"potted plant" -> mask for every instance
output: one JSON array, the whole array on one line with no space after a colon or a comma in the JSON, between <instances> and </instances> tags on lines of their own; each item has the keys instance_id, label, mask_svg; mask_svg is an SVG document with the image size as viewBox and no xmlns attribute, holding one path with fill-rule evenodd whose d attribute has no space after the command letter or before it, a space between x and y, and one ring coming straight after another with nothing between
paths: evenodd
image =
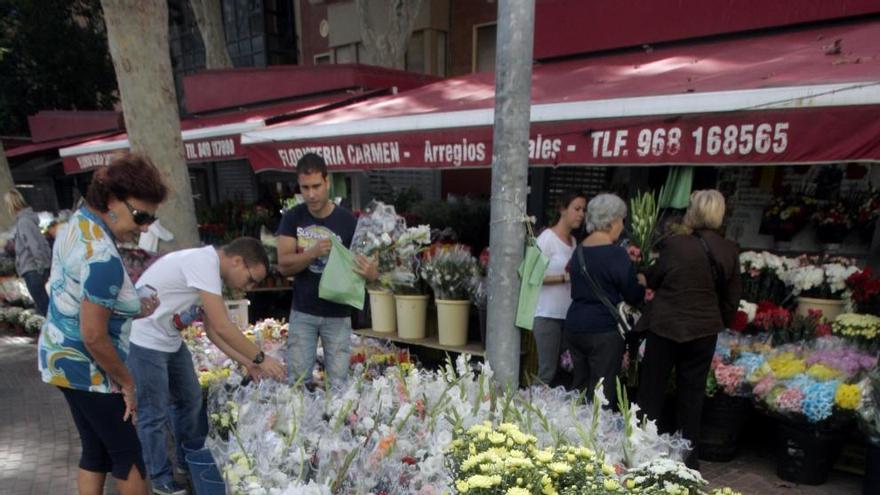
<instances>
[{"instance_id":1,"label":"potted plant","mask_svg":"<svg viewBox=\"0 0 880 495\"><path fill-rule=\"evenodd\" d=\"M360 215L351 245L352 252L375 259L378 264L379 280L368 284L368 292L370 299L371 326L373 331L383 333L394 333L397 329L397 320L395 303L393 294L387 283L387 279L383 279L382 275L392 272L396 265L394 249L395 243L406 230L406 224L402 217L397 215L393 206L374 201Z\"/></svg>"},{"instance_id":2,"label":"potted plant","mask_svg":"<svg viewBox=\"0 0 880 495\"><path fill-rule=\"evenodd\" d=\"M852 229L853 223L849 209L845 203L839 201L828 204L814 213L812 218L813 224L816 230L816 238L819 243L831 245L840 245Z\"/></svg>"},{"instance_id":3,"label":"potted plant","mask_svg":"<svg viewBox=\"0 0 880 495\"><path fill-rule=\"evenodd\" d=\"M843 312L844 304L842 297L843 293L846 289L846 280L854 273L859 271L857 267L849 265L849 261L838 259L828 263L814 263L808 259L804 259L804 264L785 273L784 278L786 285L790 287L794 295L798 297L798 304L797 313L806 316L812 311L821 311L823 316L828 320L832 320L839 314Z\"/></svg>"},{"instance_id":4,"label":"potted plant","mask_svg":"<svg viewBox=\"0 0 880 495\"><path fill-rule=\"evenodd\" d=\"M423 278L433 290L437 307L439 341L441 345L462 346L467 343L468 319L470 307L470 300L479 271L477 259L471 254L469 247L459 244L438 246L428 254L422 264L420 272Z\"/></svg>"},{"instance_id":5,"label":"potted plant","mask_svg":"<svg viewBox=\"0 0 880 495\"><path fill-rule=\"evenodd\" d=\"M430 225L419 225L421 226L408 228L400 237L394 245L395 268L390 272L383 274L380 278L382 285L391 289L394 298L396 315L398 336L407 339L425 339L426 330L425 326L428 300L427 287L420 274L421 254L425 247L431 243Z\"/></svg>"},{"instance_id":6,"label":"potted plant","mask_svg":"<svg viewBox=\"0 0 880 495\"><path fill-rule=\"evenodd\" d=\"M789 195L775 197L763 213L759 233L772 235L775 242L790 242L796 234L805 227L815 206L815 199L805 194L787 194Z\"/></svg>"}]
</instances>

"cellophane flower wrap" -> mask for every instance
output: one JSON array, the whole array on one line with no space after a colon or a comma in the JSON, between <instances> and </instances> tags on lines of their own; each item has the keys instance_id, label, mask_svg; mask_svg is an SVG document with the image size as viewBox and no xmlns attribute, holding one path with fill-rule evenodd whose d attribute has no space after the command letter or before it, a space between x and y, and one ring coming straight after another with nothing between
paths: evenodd
<instances>
[{"instance_id":1,"label":"cellophane flower wrap","mask_svg":"<svg viewBox=\"0 0 880 495\"><path fill-rule=\"evenodd\" d=\"M427 293L427 288L420 274L420 269L422 261L421 255L431 242L431 230L429 225L418 225L420 226L407 228L396 241L393 248L394 260L394 268L389 272L380 275L380 281L383 287L390 288L395 294L408 295L419 295Z\"/></svg>"},{"instance_id":2,"label":"cellophane flower wrap","mask_svg":"<svg viewBox=\"0 0 880 495\"><path fill-rule=\"evenodd\" d=\"M751 397L753 384L747 378L765 363L765 353L770 350L766 334L754 336L731 331L724 331L719 334L709 372L707 376L706 395L711 397L720 392L732 397Z\"/></svg>"},{"instance_id":3,"label":"cellophane flower wrap","mask_svg":"<svg viewBox=\"0 0 880 495\"><path fill-rule=\"evenodd\" d=\"M439 245L428 252L421 265L420 274L433 291L436 299L445 300L470 300L479 277L479 267L477 259L473 256L467 246L459 244L452 245Z\"/></svg>"},{"instance_id":4,"label":"cellophane flower wrap","mask_svg":"<svg viewBox=\"0 0 880 495\"><path fill-rule=\"evenodd\" d=\"M433 373L413 367L388 366L382 375L368 378L356 370L364 363L354 363L356 372L345 386L331 390L265 381L241 386L241 376L234 372L222 386L212 388L208 407L212 426L209 444L232 494L277 495L306 493L389 494L422 494L463 493L456 481L467 481L469 493L506 493L496 490L495 474L475 473L462 476L464 434L479 439L481 427L504 435L504 447L511 450L508 440L524 446L533 463L551 455L549 462L540 466L551 480L536 480L542 487L551 485L560 493L577 493L582 481L625 493L652 481L647 472L685 472L679 461L688 443L679 436L660 435L652 422L641 423L634 414L622 416L602 407L601 391L586 405L573 393L541 387L502 393L492 385L493 373L487 365L471 362L469 356L462 356ZM508 475L518 461L499 463L489 454L479 462ZM575 473L567 466L592 467L593 473ZM639 468L631 479L625 477L628 468ZM660 471L657 462L673 467Z\"/></svg>"},{"instance_id":5,"label":"cellophane flower wrap","mask_svg":"<svg viewBox=\"0 0 880 495\"><path fill-rule=\"evenodd\" d=\"M351 252L377 260L381 282L381 276L391 272L397 267L396 258L393 247L406 230L406 223L402 216L397 215L393 205L387 205L381 202L372 201L359 217L351 244ZM381 288L381 284L373 284L375 288Z\"/></svg>"}]
</instances>

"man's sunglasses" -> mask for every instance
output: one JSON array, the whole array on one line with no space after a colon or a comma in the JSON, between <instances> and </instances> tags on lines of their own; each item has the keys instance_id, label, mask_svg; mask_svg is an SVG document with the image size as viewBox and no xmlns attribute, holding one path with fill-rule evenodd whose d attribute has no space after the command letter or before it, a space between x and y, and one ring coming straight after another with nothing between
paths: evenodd
<instances>
[{"instance_id":1,"label":"man's sunglasses","mask_svg":"<svg viewBox=\"0 0 880 495\"><path fill-rule=\"evenodd\" d=\"M123 202L130 212L133 218L134 223L140 226L149 225L157 220L156 216L151 213L134 208L126 199Z\"/></svg>"}]
</instances>

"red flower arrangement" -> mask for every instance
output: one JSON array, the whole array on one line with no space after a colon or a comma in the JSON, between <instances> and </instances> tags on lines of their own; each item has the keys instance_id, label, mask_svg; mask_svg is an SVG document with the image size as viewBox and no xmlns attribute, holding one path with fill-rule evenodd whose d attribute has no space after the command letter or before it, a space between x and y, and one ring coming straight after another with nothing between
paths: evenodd
<instances>
[{"instance_id":1,"label":"red flower arrangement","mask_svg":"<svg viewBox=\"0 0 880 495\"><path fill-rule=\"evenodd\" d=\"M869 313L873 310L875 312L880 304L880 278L874 277L871 267L867 267L862 271L854 273L846 280L846 284L852 293L852 298L859 307L859 312L864 313Z\"/></svg>"},{"instance_id":2,"label":"red flower arrangement","mask_svg":"<svg viewBox=\"0 0 880 495\"><path fill-rule=\"evenodd\" d=\"M782 307L776 305L769 301L759 302L753 324L766 331L771 332L775 330L781 330L786 328L791 324L792 318L791 312Z\"/></svg>"},{"instance_id":3,"label":"red flower arrangement","mask_svg":"<svg viewBox=\"0 0 880 495\"><path fill-rule=\"evenodd\" d=\"M745 312L741 311L737 311L730 325L730 330L737 332L741 332L745 331L749 324L748 320L748 316Z\"/></svg>"}]
</instances>

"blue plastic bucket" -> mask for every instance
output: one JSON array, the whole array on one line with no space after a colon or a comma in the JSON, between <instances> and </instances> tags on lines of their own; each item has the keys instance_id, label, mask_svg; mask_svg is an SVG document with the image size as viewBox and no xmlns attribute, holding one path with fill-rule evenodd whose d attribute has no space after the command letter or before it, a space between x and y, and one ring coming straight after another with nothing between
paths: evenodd
<instances>
[{"instance_id":1,"label":"blue plastic bucket","mask_svg":"<svg viewBox=\"0 0 880 495\"><path fill-rule=\"evenodd\" d=\"M201 482L198 489L196 490L198 495L226 495L226 485L219 472L215 470L207 470L201 474Z\"/></svg>"},{"instance_id":2,"label":"blue plastic bucket","mask_svg":"<svg viewBox=\"0 0 880 495\"><path fill-rule=\"evenodd\" d=\"M185 454L187 454L201 450L205 449L205 437L196 437L198 438L191 439L182 443L181 446Z\"/></svg>"},{"instance_id":3,"label":"blue plastic bucket","mask_svg":"<svg viewBox=\"0 0 880 495\"><path fill-rule=\"evenodd\" d=\"M196 495L204 495L208 493L203 485L203 475L207 472L215 473L218 478L220 477L219 471L213 458L209 450L203 449L186 454L186 460L189 467L191 478Z\"/></svg>"}]
</instances>

